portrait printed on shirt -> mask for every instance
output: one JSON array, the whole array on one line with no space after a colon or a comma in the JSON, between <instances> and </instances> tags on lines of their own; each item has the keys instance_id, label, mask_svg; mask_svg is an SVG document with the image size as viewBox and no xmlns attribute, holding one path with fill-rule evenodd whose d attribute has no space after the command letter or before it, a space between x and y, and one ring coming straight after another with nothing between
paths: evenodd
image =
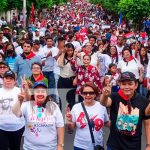
<instances>
[{"instance_id":1,"label":"portrait printed on shirt","mask_svg":"<svg viewBox=\"0 0 150 150\"><path fill-rule=\"evenodd\" d=\"M0 114L12 114L12 110L11 110L13 99L14 98L4 98L0 99Z\"/></svg>"},{"instance_id":2,"label":"portrait printed on shirt","mask_svg":"<svg viewBox=\"0 0 150 150\"><path fill-rule=\"evenodd\" d=\"M121 102L120 101L119 107L117 119L116 124L116 126L119 132L125 135L134 136L136 133L137 126L139 118L139 110L138 108L134 108L131 106L130 105L130 109L128 105L125 105Z\"/></svg>"}]
</instances>

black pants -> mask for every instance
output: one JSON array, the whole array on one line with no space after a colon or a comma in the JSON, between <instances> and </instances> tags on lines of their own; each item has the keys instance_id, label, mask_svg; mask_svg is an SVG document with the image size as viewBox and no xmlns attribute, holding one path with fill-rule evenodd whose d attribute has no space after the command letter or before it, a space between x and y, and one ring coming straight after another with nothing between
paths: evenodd
<instances>
[{"instance_id":1,"label":"black pants","mask_svg":"<svg viewBox=\"0 0 150 150\"><path fill-rule=\"evenodd\" d=\"M59 94L60 96L62 91L63 93L66 92L67 89L67 93L65 93L66 95L66 99L69 104L68 105L70 108L71 110L72 108L75 103L75 96L76 86L73 86L73 81L75 77L65 78L60 77L58 81L58 87L57 85Z\"/></svg>"},{"instance_id":2,"label":"black pants","mask_svg":"<svg viewBox=\"0 0 150 150\"><path fill-rule=\"evenodd\" d=\"M22 135L24 131L24 127L16 131L5 131L0 129L0 150L9 150L7 149L12 150L20 150L20 147Z\"/></svg>"},{"instance_id":3,"label":"black pants","mask_svg":"<svg viewBox=\"0 0 150 150\"><path fill-rule=\"evenodd\" d=\"M75 78L76 77L64 78L60 76L60 77L58 81L58 86L56 87L61 88L65 88L70 89L68 88L72 89L70 88L75 88L77 87L73 86L73 81Z\"/></svg>"}]
</instances>

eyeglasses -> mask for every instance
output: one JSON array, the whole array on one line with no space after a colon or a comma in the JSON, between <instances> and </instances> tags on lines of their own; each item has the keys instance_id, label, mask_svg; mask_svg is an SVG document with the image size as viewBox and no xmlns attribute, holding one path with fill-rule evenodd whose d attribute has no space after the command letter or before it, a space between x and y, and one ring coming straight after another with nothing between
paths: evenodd
<instances>
[{"instance_id":1,"label":"eyeglasses","mask_svg":"<svg viewBox=\"0 0 150 150\"><path fill-rule=\"evenodd\" d=\"M86 44L86 48L88 46L92 46L89 44L87 46Z\"/></svg>"},{"instance_id":2,"label":"eyeglasses","mask_svg":"<svg viewBox=\"0 0 150 150\"><path fill-rule=\"evenodd\" d=\"M32 69L36 70L34 69L39 70L42 68L38 67L33 67Z\"/></svg>"},{"instance_id":3,"label":"eyeglasses","mask_svg":"<svg viewBox=\"0 0 150 150\"><path fill-rule=\"evenodd\" d=\"M0 69L5 69L9 67L4 66L6 67L0 67Z\"/></svg>"},{"instance_id":4,"label":"eyeglasses","mask_svg":"<svg viewBox=\"0 0 150 150\"><path fill-rule=\"evenodd\" d=\"M94 95L96 93L93 91L86 91L81 93L84 95Z\"/></svg>"}]
</instances>

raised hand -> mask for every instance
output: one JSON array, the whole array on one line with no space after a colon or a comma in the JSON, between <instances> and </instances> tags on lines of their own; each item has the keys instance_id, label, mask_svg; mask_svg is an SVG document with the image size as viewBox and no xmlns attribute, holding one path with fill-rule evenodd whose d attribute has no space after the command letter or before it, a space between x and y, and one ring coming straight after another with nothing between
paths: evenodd
<instances>
[{"instance_id":1,"label":"raised hand","mask_svg":"<svg viewBox=\"0 0 150 150\"><path fill-rule=\"evenodd\" d=\"M102 93L103 95L107 97L111 94L111 90L112 86L111 84L107 84L107 86L103 88Z\"/></svg>"},{"instance_id":2,"label":"raised hand","mask_svg":"<svg viewBox=\"0 0 150 150\"><path fill-rule=\"evenodd\" d=\"M21 88L23 92L27 92L29 90L29 86L25 76L25 74L22 78L21 76L21 81L22 83Z\"/></svg>"},{"instance_id":3,"label":"raised hand","mask_svg":"<svg viewBox=\"0 0 150 150\"><path fill-rule=\"evenodd\" d=\"M21 87L21 91L18 95L18 100L21 102L25 101L25 95L23 89Z\"/></svg>"}]
</instances>

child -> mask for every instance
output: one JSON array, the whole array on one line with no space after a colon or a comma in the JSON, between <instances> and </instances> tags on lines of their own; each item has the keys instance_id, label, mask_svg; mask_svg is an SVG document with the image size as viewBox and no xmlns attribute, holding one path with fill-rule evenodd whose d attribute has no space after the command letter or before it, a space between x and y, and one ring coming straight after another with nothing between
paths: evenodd
<instances>
[{"instance_id":1,"label":"child","mask_svg":"<svg viewBox=\"0 0 150 150\"><path fill-rule=\"evenodd\" d=\"M105 75L108 76L109 76L110 83L112 86L112 92L117 92L119 89L118 83L119 75L117 72L117 65L112 63L109 65L109 70L107 74Z\"/></svg>"}]
</instances>

